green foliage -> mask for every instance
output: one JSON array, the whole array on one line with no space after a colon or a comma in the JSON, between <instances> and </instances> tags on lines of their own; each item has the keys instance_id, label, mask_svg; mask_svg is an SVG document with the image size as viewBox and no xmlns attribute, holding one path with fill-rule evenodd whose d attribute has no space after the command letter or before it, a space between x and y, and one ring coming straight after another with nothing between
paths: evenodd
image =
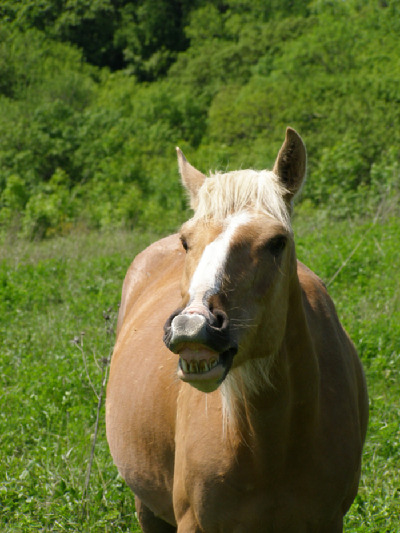
<instances>
[{"instance_id":1,"label":"green foliage","mask_svg":"<svg viewBox=\"0 0 400 533\"><path fill-rule=\"evenodd\" d=\"M174 147L179 144L192 162L202 170L244 167L271 167L288 124L298 129L308 146L308 183L303 199L326 209L336 218L374 212L385 195L396 196L399 186L400 108L399 104L400 66L398 55L399 14L397 2L374 3L354 1L279 2L211 1L142 0L138 2L35 2L7 0L0 7L4 22L0 31L0 232L16 231L31 237L43 237L66 232L75 225L85 225L90 228L151 226L161 230L160 221L168 220L170 230L184 218L185 206L176 167ZM112 74L105 66L120 70ZM104 68L92 67L88 60Z\"/></svg>"},{"instance_id":2,"label":"green foliage","mask_svg":"<svg viewBox=\"0 0 400 533\"><path fill-rule=\"evenodd\" d=\"M62 0L55 2L51 0L34 1L2 0L0 7L0 17L20 30L35 29L42 31L52 39L72 43L81 49L86 60L95 66L106 66L115 71L128 66L140 79L153 79L160 74L164 74L175 57L177 52L186 48L189 43L183 30L189 11L197 6L200 0L137 0L133 2L126 0L115 1L111 0Z\"/></svg>"},{"instance_id":3,"label":"green foliage","mask_svg":"<svg viewBox=\"0 0 400 533\"><path fill-rule=\"evenodd\" d=\"M120 68L123 64L121 51L115 48L113 43L114 33L119 20L118 13L115 3L110 0L98 0L94 2L87 0L78 0L73 2L66 0L55 2L51 0L43 0L39 2L26 0L22 2L15 0L3 0L0 9L0 15L12 25L20 30L36 29L44 32L53 39L70 42L81 47L87 60L98 66L106 64L112 67Z\"/></svg>"},{"instance_id":4,"label":"green foliage","mask_svg":"<svg viewBox=\"0 0 400 533\"><path fill-rule=\"evenodd\" d=\"M126 2L121 11L121 26L115 33L114 41L123 52L124 58L129 70L133 72L140 80L153 80L167 72L168 68L176 58L177 52L186 49L188 41L184 33L183 28L190 10L197 5L200 1L184 0L141 0L136 2Z\"/></svg>"}]
</instances>

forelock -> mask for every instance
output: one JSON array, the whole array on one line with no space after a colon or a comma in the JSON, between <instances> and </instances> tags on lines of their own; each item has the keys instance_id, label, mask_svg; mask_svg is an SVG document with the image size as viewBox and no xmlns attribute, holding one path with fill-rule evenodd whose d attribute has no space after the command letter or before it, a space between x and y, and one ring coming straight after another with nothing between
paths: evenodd
<instances>
[{"instance_id":1,"label":"forelock","mask_svg":"<svg viewBox=\"0 0 400 533\"><path fill-rule=\"evenodd\" d=\"M290 210L284 199L287 191L281 184L277 175L271 171L238 170L224 174L220 173L215 174L206 179L199 191L194 219L211 219L223 221L230 215L246 210L253 210L271 216L283 224L286 228L290 229Z\"/></svg>"}]
</instances>

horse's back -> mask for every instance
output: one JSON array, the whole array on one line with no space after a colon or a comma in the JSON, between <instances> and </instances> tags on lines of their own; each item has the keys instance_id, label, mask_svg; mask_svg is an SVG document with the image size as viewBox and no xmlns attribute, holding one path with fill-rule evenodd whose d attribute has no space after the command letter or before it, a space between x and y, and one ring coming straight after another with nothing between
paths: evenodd
<instances>
[{"instance_id":1,"label":"horse's back","mask_svg":"<svg viewBox=\"0 0 400 533\"><path fill-rule=\"evenodd\" d=\"M173 474L176 403L179 385L175 377L177 358L163 344L163 323L180 302L180 292L179 287L184 256L178 237L174 235L156 242L136 257L128 271L124 282L118 324L117 339L112 359L107 394L107 437L113 458L121 474L136 494L145 502L151 497L154 509L158 515L171 520L171 501Z\"/></svg>"}]
</instances>

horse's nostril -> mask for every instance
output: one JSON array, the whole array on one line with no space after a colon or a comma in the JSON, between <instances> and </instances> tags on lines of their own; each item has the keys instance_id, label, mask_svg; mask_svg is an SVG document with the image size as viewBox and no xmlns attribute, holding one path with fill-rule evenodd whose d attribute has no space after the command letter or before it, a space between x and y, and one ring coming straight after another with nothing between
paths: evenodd
<instances>
[{"instance_id":1,"label":"horse's nostril","mask_svg":"<svg viewBox=\"0 0 400 533\"><path fill-rule=\"evenodd\" d=\"M217 315L217 326L220 330L222 328L224 321L224 319L222 315L218 314Z\"/></svg>"},{"instance_id":2,"label":"horse's nostril","mask_svg":"<svg viewBox=\"0 0 400 533\"><path fill-rule=\"evenodd\" d=\"M212 314L215 319L215 323L212 326L216 328L222 330L222 329L227 327L228 323L228 318L225 312L222 311L217 309L213 309L215 310L212 310Z\"/></svg>"}]
</instances>

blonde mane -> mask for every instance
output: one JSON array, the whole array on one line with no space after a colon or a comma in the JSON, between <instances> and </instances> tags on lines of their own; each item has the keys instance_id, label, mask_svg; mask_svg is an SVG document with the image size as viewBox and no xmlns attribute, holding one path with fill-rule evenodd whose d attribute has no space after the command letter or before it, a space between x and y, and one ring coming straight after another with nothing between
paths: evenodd
<instances>
[{"instance_id":1,"label":"blonde mane","mask_svg":"<svg viewBox=\"0 0 400 533\"><path fill-rule=\"evenodd\" d=\"M211 218L223 220L230 215L249 209L271 216L283 224L286 228L290 230L290 209L284 198L287 191L281 184L278 176L272 171L239 170L230 172L225 174L217 173L206 178L198 193L195 211L194 219Z\"/></svg>"},{"instance_id":2,"label":"blonde mane","mask_svg":"<svg viewBox=\"0 0 400 533\"><path fill-rule=\"evenodd\" d=\"M276 356L272 355L268 357L249 360L239 367L231 369L220 388L222 404L223 433L226 437L230 429L238 429L239 423L242 417L247 418L251 404L251 398L259 393L266 386L273 389L275 388L271 381L270 373Z\"/></svg>"}]
</instances>

